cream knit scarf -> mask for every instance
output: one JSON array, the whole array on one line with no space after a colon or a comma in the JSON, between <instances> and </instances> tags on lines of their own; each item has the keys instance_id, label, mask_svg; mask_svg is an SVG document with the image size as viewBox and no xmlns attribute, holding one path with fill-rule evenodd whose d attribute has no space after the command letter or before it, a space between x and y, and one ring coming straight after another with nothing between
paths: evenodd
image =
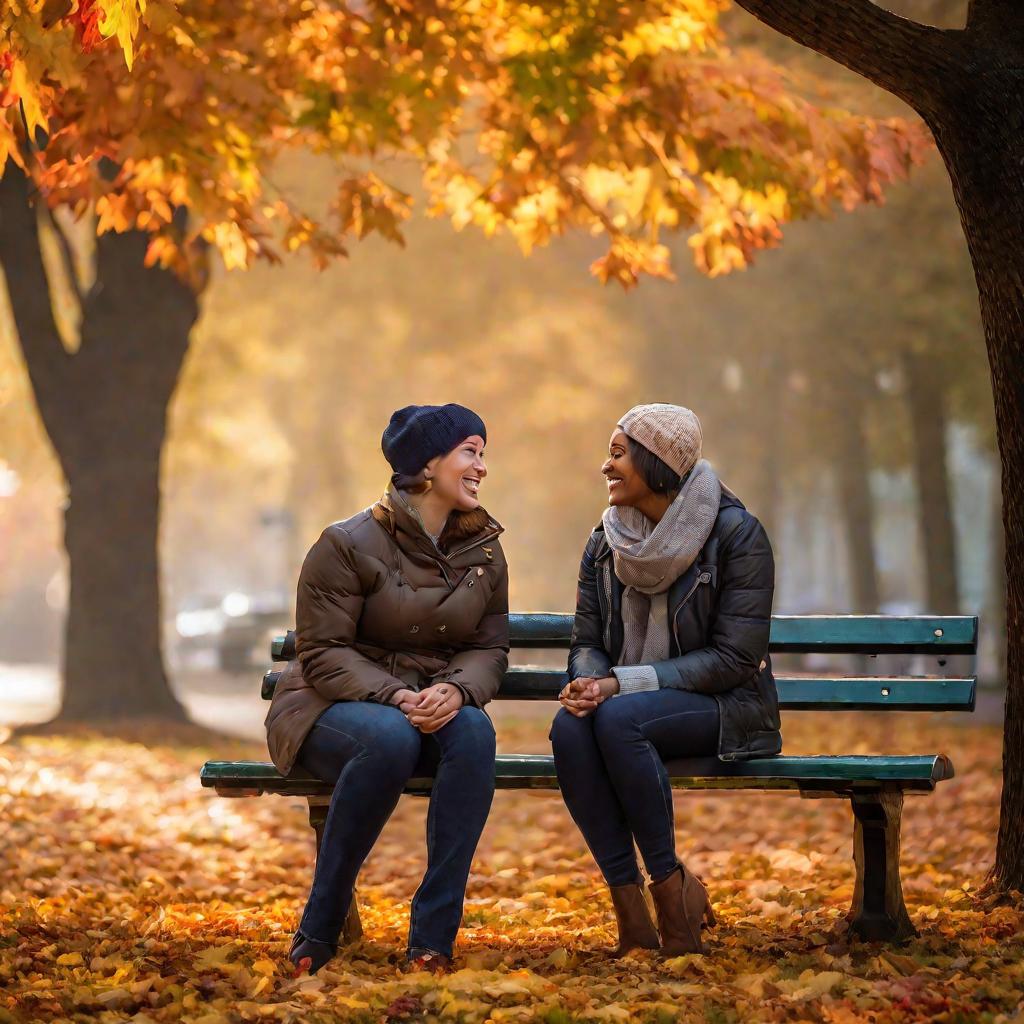
<instances>
[{"instance_id":1,"label":"cream knit scarf","mask_svg":"<svg viewBox=\"0 0 1024 1024\"><path fill-rule=\"evenodd\" d=\"M689 568L701 550L715 523L719 509L722 485L715 470L706 459L701 458L696 463L679 492L660 521L655 525L635 507L608 506L603 515L604 532L613 554L615 573L625 587L622 603L624 646L618 663L622 665L646 664L668 658L670 650L669 624L662 608L652 613L652 595L665 595L658 600L667 603L667 592L673 582Z\"/></svg>"}]
</instances>

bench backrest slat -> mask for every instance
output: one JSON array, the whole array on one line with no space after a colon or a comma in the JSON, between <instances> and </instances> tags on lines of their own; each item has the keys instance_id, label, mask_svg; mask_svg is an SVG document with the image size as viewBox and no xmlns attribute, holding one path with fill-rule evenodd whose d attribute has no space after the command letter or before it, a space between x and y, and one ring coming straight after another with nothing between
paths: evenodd
<instances>
[{"instance_id":1,"label":"bench backrest slat","mask_svg":"<svg viewBox=\"0 0 1024 1024\"><path fill-rule=\"evenodd\" d=\"M775 676L780 707L789 710L838 710L971 711L975 707L976 678L903 677L803 677ZM562 671L514 666L508 672L496 699L539 700L554 700L567 679ZM272 670L264 676L262 695L267 700L272 698L280 672Z\"/></svg>"},{"instance_id":2,"label":"bench backrest slat","mask_svg":"<svg viewBox=\"0 0 1024 1024\"><path fill-rule=\"evenodd\" d=\"M774 615L771 624L769 650L775 653L890 653L971 654L977 651L978 616L801 615ZM558 613L514 613L509 616L511 647L533 649L569 647L573 615ZM283 637L276 637L271 644L272 660L289 660L294 657L294 632L290 631Z\"/></svg>"}]
</instances>

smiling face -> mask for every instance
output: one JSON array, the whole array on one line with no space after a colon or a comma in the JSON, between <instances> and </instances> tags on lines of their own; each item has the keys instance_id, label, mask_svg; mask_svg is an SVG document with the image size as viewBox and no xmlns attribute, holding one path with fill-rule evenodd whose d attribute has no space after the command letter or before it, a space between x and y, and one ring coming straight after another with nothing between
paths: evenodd
<instances>
[{"instance_id":1,"label":"smiling face","mask_svg":"<svg viewBox=\"0 0 1024 1024\"><path fill-rule=\"evenodd\" d=\"M471 435L445 455L436 457L427 463L427 470L431 473L432 491L437 498L456 509L470 512L480 506L478 495L480 483L488 472L483 460L484 439L478 435Z\"/></svg>"},{"instance_id":2,"label":"smiling face","mask_svg":"<svg viewBox=\"0 0 1024 1024\"><path fill-rule=\"evenodd\" d=\"M652 497L654 493L641 476L631 458L627 436L618 426L612 434L609 444L609 455L602 467L602 472L606 478L608 489L608 504L615 506L638 506Z\"/></svg>"}]
</instances>

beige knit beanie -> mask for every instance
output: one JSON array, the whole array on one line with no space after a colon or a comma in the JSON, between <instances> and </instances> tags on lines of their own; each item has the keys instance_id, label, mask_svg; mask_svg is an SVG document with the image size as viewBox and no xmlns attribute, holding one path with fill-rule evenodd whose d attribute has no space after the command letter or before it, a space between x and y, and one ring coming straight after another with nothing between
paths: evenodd
<instances>
[{"instance_id":1,"label":"beige knit beanie","mask_svg":"<svg viewBox=\"0 0 1024 1024\"><path fill-rule=\"evenodd\" d=\"M618 425L628 436L648 449L681 476L685 476L702 456L702 429L696 414L688 408L670 404L654 403L634 406L620 420Z\"/></svg>"}]
</instances>

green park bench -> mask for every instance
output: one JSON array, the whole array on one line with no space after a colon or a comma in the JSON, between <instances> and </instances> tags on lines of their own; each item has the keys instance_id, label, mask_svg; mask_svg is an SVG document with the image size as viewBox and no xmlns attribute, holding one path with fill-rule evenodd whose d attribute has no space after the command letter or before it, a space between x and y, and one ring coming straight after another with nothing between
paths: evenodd
<instances>
[{"instance_id":1,"label":"green park bench","mask_svg":"<svg viewBox=\"0 0 1024 1024\"><path fill-rule=\"evenodd\" d=\"M904 903L899 868L900 830L904 793L930 793L938 783L954 777L950 758L939 753L912 755L779 756L726 763L714 757L666 761L673 788L694 789L797 791L803 798L841 798L850 800L854 818L853 852L857 881L848 918L853 933L866 940L900 940L916 934ZM775 653L929 654L945 665L945 655L977 653L977 616L777 615L771 619L770 650ZM780 708L786 711L974 711L977 676L791 676L776 674ZM201 783L225 797L258 796L267 793L306 798L318 851L332 789L297 766L284 778L270 761L208 761L200 770ZM555 790L558 785L551 754L497 754L495 768L497 788ZM511 645L519 649L568 648L573 618L570 614L511 614ZM564 671L529 667L511 667L496 699L554 700L565 681ZM285 662L295 657L293 632L272 641L271 658ZM406 793L429 795L431 777L410 779ZM263 677L262 698L271 700L280 672L270 671ZM354 899L345 938L360 934L357 903Z\"/></svg>"}]
</instances>

